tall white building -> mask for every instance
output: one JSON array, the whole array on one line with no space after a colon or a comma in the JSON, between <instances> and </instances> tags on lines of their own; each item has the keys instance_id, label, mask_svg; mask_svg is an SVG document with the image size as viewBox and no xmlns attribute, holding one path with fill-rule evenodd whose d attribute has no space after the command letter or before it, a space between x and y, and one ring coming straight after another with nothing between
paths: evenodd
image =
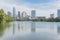
<instances>
[{"instance_id":1,"label":"tall white building","mask_svg":"<svg viewBox=\"0 0 60 40\"><path fill-rule=\"evenodd\" d=\"M16 18L16 10L14 6L13 8L13 18L17 19Z\"/></svg>"},{"instance_id":2,"label":"tall white building","mask_svg":"<svg viewBox=\"0 0 60 40\"><path fill-rule=\"evenodd\" d=\"M35 18L36 16L36 12L37 11L33 10L31 12L31 18Z\"/></svg>"},{"instance_id":3,"label":"tall white building","mask_svg":"<svg viewBox=\"0 0 60 40\"><path fill-rule=\"evenodd\" d=\"M58 9L57 12L57 17L60 17L60 9Z\"/></svg>"}]
</instances>

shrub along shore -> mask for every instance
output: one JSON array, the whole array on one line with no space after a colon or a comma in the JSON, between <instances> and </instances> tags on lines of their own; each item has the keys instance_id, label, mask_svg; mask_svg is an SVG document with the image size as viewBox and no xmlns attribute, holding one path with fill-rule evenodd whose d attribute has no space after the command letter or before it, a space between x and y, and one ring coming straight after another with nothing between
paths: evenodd
<instances>
[{"instance_id":1,"label":"shrub along shore","mask_svg":"<svg viewBox=\"0 0 60 40\"><path fill-rule=\"evenodd\" d=\"M41 19L43 18L33 19L17 19L17 21L39 21L50 22L60 22L60 18L56 17L57 18L45 18Z\"/></svg>"}]
</instances>

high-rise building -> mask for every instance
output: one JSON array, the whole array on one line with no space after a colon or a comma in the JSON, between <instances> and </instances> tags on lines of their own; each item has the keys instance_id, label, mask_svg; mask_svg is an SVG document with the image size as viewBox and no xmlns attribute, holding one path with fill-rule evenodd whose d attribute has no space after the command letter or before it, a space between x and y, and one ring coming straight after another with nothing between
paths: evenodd
<instances>
[{"instance_id":1,"label":"high-rise building","mask_svg":"<svg viewBox=\"0 0 60 40\"><path fill-rule=\"evenodd\" d=\"M18 11L18 17L20 20L20 11Z\"/></svg>"},{"instance_id":2,"label":"high-rise building","mask_svg":"<svg viewBox=\"0 0 60 40\"><path fill-rule=\"evenodd\" d=\"M12 13L8 11L7 14L8 16L12 16Z\"/></svg>"},{"instance_id":3,"label":"high-rise building","mask_svg":"<svg viewBox=\"0 0 60 40\"><path fill-rule=\"evenodd\" d=\"M21 19L23 17L23 13L21 13Z\"/></svg>"},{"instance_id":4,"label":"high-rise building","mask_svg":"<svg viewBox=\"0 0 60 40\"><path fill-rule=\"evenodd\" d=\"M36 12L37 11L33 10L31 12L31 18L35 18L36 16Z\"/></svg>"},{"instance_id":5,"label":"high-rise building","mask_svg":"<svg viewBox=\"0 0 60 40\"><path fill-rule=\"evenodd\" d=\"M16 18L16 11L14 6L13 9L13 17Z\"/></svg>"},{"instance_id":6,"label":"high-rise building","mask_svg":"<svg viewBox=\"0 0 60 40\"><path fill-rule=\"evenodd\" d=\"M21 19L24 19L26 16L26 12L24 10L21 14Z\"/></svg>"},{"instance_id":7,"label":"high-rise building","mask_svg":"<svg viewBox=\"0 0 60 40\"><path fill-rule=\"evenodd\" d=\"M58 9L57 12L57 17L60 17L60 9Z\"/></svg>"},{"instance_id":8,"label":"high-rise building","mask_svg":"<svg viewBox=\"0 0 60 40\"><path fill-rule=\"evenodd\" d=\"M26 17L26 12L24 10L22 13L23 18L24 17Z\"/></svg>"},{"instance_id":9,"label":"high-rise building","mask_svg":"<svg viewBox=\"0 0 60 40\"><path fill-rule=\"evenodd\" d=\"M50 18L54 18L54 14L50 14Z\"/></svg>"}]
</instances>

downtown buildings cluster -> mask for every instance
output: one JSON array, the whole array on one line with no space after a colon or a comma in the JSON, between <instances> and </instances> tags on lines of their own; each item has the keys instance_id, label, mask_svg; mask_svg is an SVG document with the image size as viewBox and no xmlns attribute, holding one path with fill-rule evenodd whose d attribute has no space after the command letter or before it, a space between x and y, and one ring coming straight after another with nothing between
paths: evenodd
<instances>
[{"instance_id":1,"label":"downtown buildings cluster","mask_svg":"<svg viewBox=\"0 0 60 40\"><path fill-rule=\"evenodd\" d=\"M27 13L24 11L22 13L20 11L18 11L18 14L16 13L16 10L15 7L13 7L13 13L11 13L10 11L7 12L9 16L12 16L14 19L18 19L18 20L25 20L25 19L45 19L46 17L44 17L42 16L42 17L40 16L38 17L36 16L36 10L31 10L31 16L30 15L27 15ZM57 10L57 17L60 17L60 10ZM52 14L50 14L50 18L54 18L55 14L52 13ZM13 14L13 15L12 15ZM16 14L17 14L17 15Z\"/></svg>"}]
</instances>

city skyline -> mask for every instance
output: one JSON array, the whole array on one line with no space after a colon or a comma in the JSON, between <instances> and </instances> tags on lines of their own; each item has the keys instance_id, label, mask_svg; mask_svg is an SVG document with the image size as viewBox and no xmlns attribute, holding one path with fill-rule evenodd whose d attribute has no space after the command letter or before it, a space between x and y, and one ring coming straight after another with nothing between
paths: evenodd
<instances>
[{"instance_id":1,"label":"city skyline","mask_svg":"<svg viewBox=\"0 0 60 40\"><path fill-rule=\"evenodd\" d=\"M6 12L9 11L13 12L12 11L14 6L15 7L17 12L16 13L17 15L18 11L22 11L20 12L24 11L28 12L26 13L30 15L31 13L30 14L31 10L35 9L33 10L36 10L36 14L38 14L35 16L44 16L49 17L50 14L54 13L56 17L57 15L57 10L60 9L60 0L1 0L0 3L0 8L4 9Z\"/></svg>"}]
</instances>

